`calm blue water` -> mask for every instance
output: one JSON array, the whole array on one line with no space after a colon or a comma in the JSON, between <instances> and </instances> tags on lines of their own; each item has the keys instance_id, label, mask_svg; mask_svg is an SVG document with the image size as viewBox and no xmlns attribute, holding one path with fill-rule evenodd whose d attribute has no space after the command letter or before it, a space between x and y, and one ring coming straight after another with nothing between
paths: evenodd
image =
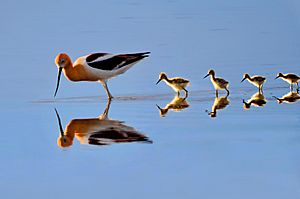
<instances>
[{"instance_id":1,"label":"calm blue water","mask_svg":"<svg viewBox=\"0 0 300 199\"><path fill-rule=\"evenodd\" d=\"M300 148L299 102L278 104L272 96L281 97L289 92L289 86L281 80L273 80L278 72L293 72L299 75L300 51L300 2L291 0L285 1L274 0L243 2L235 0L223 1L182 1L178 0L141 2L137 1L94 1L85 1L81 3L71 1L25 2L13 1L1 2L0 19L1 97L0 101L2 130L0 138L0 190L3 198L73 198L92 197L115 198L246 198L264 199L299 198L300 190L299 152ZM108 115L111 120L123 121L127 127L132 127L139 133L148 137L154 143L118 143L102 146L88 145L80 135L74 136L72 147L62 148L57 145L60 132L54 109L58 110L64 130L73 119L80 122L96 118L103 113L106 106L106 97L102 86L96 83L70 83L63 76L57 98L53 100L57 71L53 60L59 52L67 52L73 60L80 56L97 51L104 52L121 53L151 51L151 56L139 63L123 75L111 80L108 85L116 99L112 101ZM158 105L162 108L173 100L174 92L163 83L155 85L161 70L172 76L183 76L191 81L189 96L184 103L189 106L179 112L169 109L164 118L160 116ZM209 68L214 68L218 75L230 81L229 105L217 112L217 118L211 118L208 114L211 110L215 100L213 89L209 80L203 78ZM251 106L248 111L243 108L243 99L248 101L257 89L248 83L240 83L244 72L267 76L264 95L267 101L263 108Z\"/></svg>"}]
</instances>

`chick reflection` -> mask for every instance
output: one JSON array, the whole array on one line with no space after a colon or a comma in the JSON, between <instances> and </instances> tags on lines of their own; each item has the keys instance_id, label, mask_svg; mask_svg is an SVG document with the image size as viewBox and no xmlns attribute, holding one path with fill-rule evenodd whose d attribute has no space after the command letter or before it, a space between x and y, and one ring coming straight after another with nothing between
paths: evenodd
<instances>
[{"instance_id":1,"label":"chick reflection","mask_svg":"<svg viewBox=\"0 0 300 199\"><path fill-rule=\"evenodd\" d=\"M299 96L298 92L294 92L290 91L290 92L280 98L278 98L274 96L274 97L277 101L279 105L280 104L284 102L287 103L291 103L289 104L297 102L300 98L300 94Z\"/></svg>"},{"instance_id":2,"label":"chick reflection","mask_svg":"<svg viewBox=\"0 0 300 199\"><path fill-rule=\"evenodd\" d=\"M264 96L261 92L256 92L258 93L253 94L251 98L248 100L247 101L243 100L244 108L246 110L250 109L251 105L253 105L257 107L261 107L265 105L267 102L267 101Z\"/></svg>"},{"instance_id":3,"label":"chick reflection","mask_svg":"<svg viewBox=\"0 0 300 199\"><path fill-rule=\"evenodd\" d=\"M178 112L184 109L189 107L189 105L187 101L186 102L186 98L182 98L176 95L171 102L167 104L164 108L162 108L157 105L156 105L158 108L160 112L160 116L163 117L165 117L169 109L174 110L172 111Z\"/></svg>"},{"instance_id":4,"label":"chick reflection","mask_svg":"<svg viewBox=\"0 0 300 199\"><path fill-rule=\"evenodd\" d=\"M212 104L212 108L211 112L208 113L210 116L211 117L213 118L217 116L217 110L223 109L230 104L230 101L228 99L228 95L224 96L226 97L216 97L213 106Z\"/></svg>"},{"instance_id":5,"label":"chick reflection","mask_svg":"<svg viewBox=\"0 0 300 199\"><path fill-rule=\"evenodd\" d=\"M63 130L60 118L58 113L55 108L60 130L60 134L57 143L59 147L63 148L71 146L73 142L75 136L81 144L102 145L108 145L113 143L117 143L138 142L153 143L146 136L140 133L132 127L126 126L123 122L116 120L112 120L108 118L108 113L110 105L110 100L109 100L104 111L102 115L97 118L79 119L72 119L66 126L65 130Z\"/></svg>"}]
</instances>

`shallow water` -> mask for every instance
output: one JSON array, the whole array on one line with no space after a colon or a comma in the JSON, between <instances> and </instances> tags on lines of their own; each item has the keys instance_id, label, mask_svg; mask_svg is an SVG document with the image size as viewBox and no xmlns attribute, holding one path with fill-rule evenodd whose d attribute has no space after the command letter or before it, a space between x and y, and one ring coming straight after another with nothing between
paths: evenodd
<instances>
[{"instance_id":1,"label":"shallow water","mask_svg":"<svg viewBox=\"0 0 300 199\"><path fill-rule=\"evenodd\" d=\"M298 198L300 193L299 152L300 148L299 101L292 103L279 103L274 97L280 98L289 93L289 86L281 80L274 80L277 72L293 72L300 75L299 14L300 4L296 1L252 1L247 3L233 0L227 1L184 1L174 0L161 2L118 1L100 2L96 1L77 3L71 1L25 2L10 1L3 3L0 15L0 55L2 63L1 93L2 131L0 153L2 160L0 166L0 188L3 198L66 198L96 197L115 198L262 198ZM102 86L96 83L70 83L63 77L57 98L53 100L57 70L54 64L54 57L61 51L69 53L73 60L82 55L97 51L117 53L128 52L151 51L151 56L139 63L123 75L109 81L110 90L115 97L110 105L107 119L98 121L106 108L107 100ZM176 99L172 90L162 83L154 85L161 70L172 76L181 76L191 80L188 99ZM247 82L240 83L244 72L263 75L267 77L264 93L265 100L260 108L253 105L245 109L243 99L247 104L258 90ZM218 75L230 81L230 94L226 100L224 91L220 93L223 104L216 104L215 95L209 80L202 78L212 66ZM122 138L117 133L118 143L107 143L107 134L103 135L101 129L106 127L110 130L126 129L147 137L148 142ZM59 113L64 133L71 135L72 146L64 148L56 142L61 136L55 108ZM77 131L65 131L68 124Z\"/></svg>"}]
</instances>

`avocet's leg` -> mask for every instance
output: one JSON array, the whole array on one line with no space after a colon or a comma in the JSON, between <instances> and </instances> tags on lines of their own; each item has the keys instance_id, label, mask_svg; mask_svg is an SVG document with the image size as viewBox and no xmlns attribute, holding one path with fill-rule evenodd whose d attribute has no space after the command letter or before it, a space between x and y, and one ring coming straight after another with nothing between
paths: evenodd
<instances>
[{"instance_id":1,"label":"avocet's leg","mask_svg":"<svg viewBox=\"0 0 300 199\"><path fill-rule=\"evenodd\" d=\"M108 99L112 99L113 97L110 92L107 85L106 81L100 81L102 84L104 88L105 89L108 96Z\"/></svg>"},{"instance_id":2,"label":"avocet's leg","mask_svg":"<svg viewBox=\"0 0 300 199\"><path fill-rule=\"evenodd\" d=\"M216 97L218 97L218 90L216 88Z\"/></svg>"},{"instance_id":3,"label":"avocet's leg","mask_svg":"<svg viewBox=\"0 0 300 199\"><path fill-rule=\"evenodd\" d=\"M103 119L105 118L105 120L108 116L110 106L111 102L111 100L109 97L104 111L100 117Z\"/></svg>"},{"instance_id":4,"label":"avocet's leg","mask_svg":"<svg viewBox=\"0 0 300 199\"><path fill-rule=\"evenodd\" d=\"M177 95L179 98L180 95L180 91L177 91Z\"/></svg>"},{"instance_id":5,"label":"avocet's leg","mask_svg":"<svg viewBox=\"0 0 300 199\"><path fill-rule=\"evenodd\" d=\"M183 89L185 92L185 98L189 97L188 96L188 92L184 87Z\"/></svg>"}]
</instances>

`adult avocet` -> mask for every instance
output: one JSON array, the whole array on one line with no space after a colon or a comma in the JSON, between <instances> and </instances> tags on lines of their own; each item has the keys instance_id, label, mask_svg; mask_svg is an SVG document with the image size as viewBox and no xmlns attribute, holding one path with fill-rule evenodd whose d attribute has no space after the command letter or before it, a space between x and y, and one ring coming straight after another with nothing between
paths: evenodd
<instances>
[{"instance_id":1,"label":"adult avocet","mask_svg":"<svg viewBox=\"0 0 300 199\"><path fill-rule=\"evenodd\" d=\"M102 84L106 91L109 99L113 98L107 86L107 81L111 78L121 74L125 72L135 64L139 61L146 57L148 57L150 52L142 52L144 53L124 54L115 55L107 53L95 53L80 57L73 63L70 58L66 53L59 53L55 59L55 62L58 68L58 75L57 84L54 96L55 97L57 93L59 86L61 73L62 71L67 79L71 81L98 81Z\"/></svg>"}]
</instances>

